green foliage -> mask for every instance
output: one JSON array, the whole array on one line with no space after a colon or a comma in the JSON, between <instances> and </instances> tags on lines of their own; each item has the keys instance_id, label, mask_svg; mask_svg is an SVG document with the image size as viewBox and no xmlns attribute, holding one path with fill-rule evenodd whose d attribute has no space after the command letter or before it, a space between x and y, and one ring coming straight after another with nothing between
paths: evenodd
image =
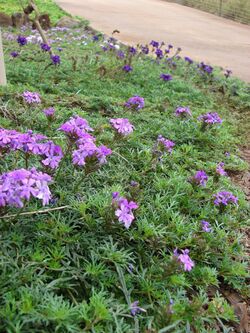
<instances>
[{"instance_id":1,"label":"green foliage","mask_svg":"<svg viewBox=\"0 0 250 333\"><path fill-rule=\"evenodd\" d=\"M62 47L60 67L51 66L49 55L42 53L38 45L30 44L22 49L20 57L13 59L8 54L18 48L15 42L3 39L9 86L0 89L0 119L2 127L24 131L31 128L36 132L44 134L65 148L65 139L57 128L75 113L88 120L99 143L107 145L114 151L107 164L84 179L76 193L72 190L82 177L82 171L73 169L70 158L65 159L61 173L51 187L54 199L49 208L68 206L62 210L1 220L0 277L0 331L11 333L52 332L117 332L121 333L144 332L211 332L217 332L218 325L226 332L236 320L232 309L220 292L220 287L231 288L247 295L247 271L240 232L247 223L248 208L241 190L226 177L215 178L217 162L224 161L227 172L246 170L246 164L239 158L237 145L242 140L238 133L239 113L245 123L249 104L248 86L234 78L224 79L217 70L217 78L202 77L194 66L187 66L182 59L178 60L176 69L163 62L159 64L150 57L136 56L133 61L133 72L127 74L122 71L123 61L117 58L115 51L103 52L99 44L92 41L92 36L86 38L87 45L73 38L87 33L82 30L71 34L57 33L62 40L53 45L54 49ZM114 218L111 206L111 194L115 190L139 202L139 208L136 213L136 219L128 230ZM176 142L172 155L165 155L161 162L152 167L152 150L159 133ZM109 118L127 117L135 127L134 133L124 140L116 140L109 125ZM213 194L220 190L229 190L239 197L239 207L228 207L223 213L213 206ZM220 128L202 131L197 116L210 111L218 112L224 120ZM188 249L196 267L190 272L184 272L173 258L174 248ZM24 166L20 153L4 155L0 162L0 173ZM39 91L43 102L41 106L26 106L20 95L24 90ZM127 111L122 104L133 95L144 96L146 107L139 111ZM199 169L204 169L210 177L205 188L193 187L188 180ZM181 105L190 107L194 117L184 121L174 115L175 108ZM55 120L49 126L42 110L53 105L56 110ZM138 300L140 307L147 310L133 317L130 312L130 304ZM209 220L214 232L204 234L199 223L202 219ZM173 81L166 83L158 78L163 71L173 74ZM31 211L41 210L40 203L34 200L24 210ZM135 191L130 185L132 179L140 184ZM211 296L210 287L218 288L218 293ZM12 214L19 212L13 208L7 213ZM35 158L30 162L40 168ZM225 158L226 150L232 154Z\"/></svg>"}]
</instances>

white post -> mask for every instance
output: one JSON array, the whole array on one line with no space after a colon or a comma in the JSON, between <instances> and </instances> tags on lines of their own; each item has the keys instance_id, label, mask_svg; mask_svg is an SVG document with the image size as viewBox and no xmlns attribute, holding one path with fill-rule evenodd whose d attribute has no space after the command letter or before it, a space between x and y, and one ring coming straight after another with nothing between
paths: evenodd
<instances>
[{"instance_id":1,"label":"white post","mask_svg":"<svg viewBox=\"0 0 250 333\"><path fill-rule=\"evenodd\" d=\"M4 58L2 42L1 29L0 27L0 85L4 85L3 86L7 84L5 68Z\"/></svg>"}]
</instances>

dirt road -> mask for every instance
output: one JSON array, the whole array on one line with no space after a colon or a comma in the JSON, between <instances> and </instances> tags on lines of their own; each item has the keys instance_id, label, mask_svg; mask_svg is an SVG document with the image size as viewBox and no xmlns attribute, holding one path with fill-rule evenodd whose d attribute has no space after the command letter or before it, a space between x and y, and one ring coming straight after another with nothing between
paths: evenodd
<instances>
[{"instance_id":1,"label":"dirt road","mask_svg":"<svg viewBox=\"0 0 250 333\"><path fill-rule=\"evenodd\" d=\"M194 9L171 3L160 0L55 0L59 5L67 11L75 15L81 16L89 20L93 27L109 35L115 28L121 32L118 38L122 41L134 44L139 42L146 43L153 39L172 44L177 47L182 47L182 56L189 56L198 61L203 61L226 68L233 70L233 74L249 82L250 82L250 26L244 25Z\"/></svg>"}]
</instances>

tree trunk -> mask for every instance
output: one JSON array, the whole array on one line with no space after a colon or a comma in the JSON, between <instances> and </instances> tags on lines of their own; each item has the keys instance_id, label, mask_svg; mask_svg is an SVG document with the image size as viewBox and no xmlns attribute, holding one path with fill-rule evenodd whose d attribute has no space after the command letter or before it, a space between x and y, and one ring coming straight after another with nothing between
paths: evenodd
<instances>
[{"instance_id":1,"label":"tree trunk","mask_svg":"<svg viewBox=\"0 0 250 333\"><path fill-rule=\"evenodd\" d=\"M5 67L4 58L2 42L1 29L0 27L0 85L4 85L3 86L7 84L6 77Z\"/></svg>"}]
</instances>

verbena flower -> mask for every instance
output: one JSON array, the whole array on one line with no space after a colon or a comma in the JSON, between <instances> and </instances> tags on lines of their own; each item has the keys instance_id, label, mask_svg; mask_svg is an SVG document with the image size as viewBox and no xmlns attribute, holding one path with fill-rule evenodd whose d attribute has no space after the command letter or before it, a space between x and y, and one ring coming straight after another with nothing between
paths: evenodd
<instances>
[{"instance_id":1,"label":"verbena flower","mask_svg":"<svg viewBox=\"0 0 250 333\"><path fill-rule=\"evenodd\" d=\"M144 98L139 96L132 96L134 97L129 98L127 102L124 104L126 108L138 110L144 108L145 104Z\"/></svg>"},{"instance_id":2,"label":"verbena flower","mask_svg":"<svg viewBox=\"0 0 250 333\"><path fill-rule=\"evenodd\" d=\"M133 132L133 130L134 126L131 124L127 118L117 118L115 119L111 119L110 122L111 126L117 131L117 133L123 136L126 136Z\"/></svg>"},{"instance_id":3,"label":"verbena flower","mask_svg":"<svg viewBox=\"0 0 250 333\"><path fill-rule=\"evenodd\" d=\"M172 75L168 74L166 74L162 73L160 76L160 77L162 80L168 82L166 81L171 81L173 79Z\"/></svg>"},{"instance_id":4,"label":"verbena flower","mask_svg":"<svg viewBox=\"0 0 250 333\"><path fill-rule=\"evenodd\" d=\"M53 169L57 168L63 156L62 150L60 146L56 145L51 141L45 141L47 138L44 136L39 134L35 134L31 131L27 131L26 133L20 133L16 131L10 130L0 129L0 151L4 152L17 151L17 150L21 151L27 155L36 155L41 157L41 163L45 166L49 167Z\"/></svg>"},{"instance_id":5,"label":"verbena flower","mask_svg":"<svg viewBox=\"0 0 250 333\"><path fill-rule=\"evenodd\" d=\"M139 301L133 301L135 302L131 303L130 310L132 316L136 316L138 314L142 312L146 312L146 310L140 307L139 306Z\"/></svg>"},{"instance_id":6,"label":"verbena flower","mask_svg":"<svg viewBox=\"0 0 250 333\"><path fill-rule=\"evenodd\" d=\"M58 130L63 132L67 135L69 139L75 141L81 138L86 139L86 137L93 139L93 137L86 132L93 131L93 130L89 125L87 120L82 118L78 116L74 116L76 117L71 117L68 121L61 125L59 129Z\"/></svg>"},{"instance_id":7,"label":"verbena flower","mask_svg":"<svg viewBox=\"0 0 250 333\"><path fill-rule=\"evenodd\" d=\"M125 198L121 197L120 196L119 192L113 192L112 195L112 204L115 209L115 214L118 219L119 222L123 223L126 229L128 229L135 218L133 212L133 210L137 209L138 207L137 203L133 202L134 201L129 201Z\"/></svg>"},{"instance_id":8,"label":"verbena flower","mask_svg":"<svg viewBox=\"0 0 250 333\"><path fill-rule=\"evenodd\" d=\"M195 264L194 263L191 259L189 255L189 251L188 249L182 250L180 251L183 253L179 254L177 249L175 249L174 254L175 258L176 256L178 261L183 267L185 272L186 271L191 271Z\"/></svg>"},{"instance_id":9,"label":"verbena flower","mask_svg":"<svg viewBox=\"0 0 250 333\"><path fill-rule=\"evenodd\" d=\"M203 62L202 61L199 65L198 63L198 68L200 69L202 73L208 74L212 74L213 70L213 67L209 65L207 65Z\"/></svg>"},{"instance_id":10,"label":"verbena flower","mask_svg":"<svg viewBox=\"0 0 250 333\"><path fill-rule=\"evenodd\" d=\"M239 199L230 192L225 191L221 191L214 195L215 201L214 199L214 203L217 207L218 206L224 207L230 204L238 205L237 204Z\"/></svg>"},{"instance_id":11,"label":"verbena flower","mask_svg":"<svg viewBox=\"0 0 250 333\"><path fill-rule=\"evenodd\" d=\"M190 58L186 56L185 58L184 56L184 60L189 64L193 64L193 60Z\"/></svg>"},{"instance_id":12,"label":"verbena flower","mask_svg":"<svg viewBox=\"0 0 250 333\"><path fill-rule=\"evenodd\" d=\"M150 42L150 46L151 44L154 48L158 48L160 44L159 42L153 40Z\"/></svg>"},{"instance_id":13,"label":"verbena flower","mask_svg":"<svg viewBox=\"0 0 250 333\"><path fill-rule=\"evenodd\" d=\"M122 70L126 72L130 72L134 69L129 65L124 65L122 69L124 69Z\"/></svg>"},{"instance_id":14,"label":"verbena flower","mask_svg":"<svg viewBox=\"0 0 250 333\"><path fill-rule=\"evenodd\" d=\"M155 51L155 55L156 55L158 59L162 59L164 56L163 51L160 49L156 49Z\"/></svg>"},{"instance_id":15,"label":"verbena flower","mask_svg":"<svg viewBox=\"0 0 250 333\"><path fill-rule=\"evenodd\" d=\"M159 147L161 151L166 151L171 154L174 146L175 146L175 143L172 141L165 138L161 135L159 135L157 139L157 142Z\"/></svg>"},{"instance_id":16,"label":"verbena flower","mask_svg":"<svg viewBox=\"0 0 250 333\"><path fill-rule=\"evenodd\" d=\"M214 112L212 113L208 112L208 113L202 115L198 117L198 120L202 122L204 126L211 126L215 124L220 124L222 123L222 119L219 117L218 113Z\"/></svg>"},{"instance_id":17,"label":"verbena flower","mask_svg":"<svg viewBox=\"0 0 250 333\"><path fill-rule=\"evenodd\" d=\"M41 102L40 94L36 92L25 91L22 95L22 96L24 99L26 103L31 104L40 104Z\"/></svg>"},{"instance_id":18,"label":"verbena flower","mask_svg":"<svg viewBox=\"0 0 250 333\"><path fill-rule=\"evenodd\" d=\"M51 118L52 118L55 112L55 109L52 107L47 108L49 109L44 109L43 112L44 113L46 117Z\"/></svg>"},{"instance_id":19,"label":"verbena flower","mask_svg":"<svg viewBox=\"0 0 250 333\"><path fill-rule=\"evenodd\" d=\"M201 223L202 230L205 232L209 232L208 233L212 231L210 224L208 221L202 220Z\"/></svg>"},{"instance_id":20,"label":"verbena flower","mask_svg":"<svg viewBox=\"0 0 250 333\"><path fill-rule=\"evenodd\" d=\"M10 55L14 58L18 57L19 55L19 53L15 51L11 52Z\"/></svg>"},{"instance_id":21,"label":"verbena flower","mask_svg":"<svg viewBox=\"0 0 250 333\"><path fill-rule=\"evenodd\" d=\"M27 38L24 36L19 35L17 38L17 41L20 46L25 46L27 43Z\"/></svg>"},{"instance_id":22,"label":"verbena flower","mask_svg":"<svg viewBox=\"0 0 250 333\"><path fill-rule=\"evenodd\" d=\"M29 200L33 197L42 200L42 204L44 205L48 204L51 197L51 193L49 189L48 185L52 180L50 176L45 173L40 172L33 168L31 170L21 169L2 174L0 177L0 207L6 206L10 206L20 208L24 207L24 202Z\"/></svg>"},{"instance_id":23,"label":"verbena flower","mask_svg":"<svg viewBox=\"0 0 250 333\"><path fill-rule=\"evenodd\" d=\"M132 47L129 47L129 53L133 54L131 55L136 55L137 51L136 48Z\"/></svg>"},{"instance_id":24,"label":"verbena flower","mask_svg":"<svg viewBox=\"0 0 250 333\"><path fill-rule=\"evenodd\" d=\"M187 118L185 117L192 116L191 112L189 107L185 107L179 106L181 107L177 107L175 111L175 115L178 117Z\"/></svg>"},{"instance_id":25,"label":"verbena flower","mask_svg":"<svg viewBox=\"0 0 250 333\"><path fill-rule=\"evenodd\" d=\"M52 49L51 48L48 44L44 43L43 43L40 45L42 50L46 52L48 52Z\"/></svg>"},{"instance_id":26,"label":"verbena flower","mask_svg":"<svg viewBox=\"0 0 250 333\"><path fill-rule=\"evenodd\" d=\"M53 64L56 65L60 65L61 61L61 59L59 55L51 55L51 59Z\"/></svg>"},{"instance_id":27,"label":"verbena flower","mask_svg":"<svg viewBox=\"0 0 250 333\"><path fill-rule=\"evenodd\" d=\"M205 171L201 170L200 170L198 171L197 171L195 175L191 178L191 182L196 185L205 187L208 180L208 177Z\"/></svg>"},{"instance_id":28,"label":"verbena flower","mask_svg":"<svg viewBox=\"0 0 250 333\"><path fill-rule=\"evenodd\" d=\"M227 176L227 174L223 167L224 167L225 164L222 162L221 162L217 165L216 169L216 173L221 176Z\"/></svg>"},{"instance_id":29,"label":"verbena flower","mask_svg":"<svg viewBox=\"0 0 250 333\"><path fill-rule=\"evenodd\" d=\"M117 53L117 57L121 59L124 59L125 57L125 53L122 51L118 51Z\"/></svg>"},{"instance_id":30,"label":"verbena flower","mask_svg":"<svg viewBox=\"0 0 250 333\"><path fill-rule=\"evenodd\" d=\"M147 45L145 46L142 45L141 47L141 51L142 53L147 55L148 53L149 55L149 49Z\"/></svg>"},{"instance_id":31,"label":"verbena flower","mask_svg":"<svg viewBox=\"0 0 250 333\"><path fill-rule=\"evenodd\" d=\"M99 36L95 35L94 35L92 39L94 41L98 41L99 40Z\"/></svg>"}]
</instances>

